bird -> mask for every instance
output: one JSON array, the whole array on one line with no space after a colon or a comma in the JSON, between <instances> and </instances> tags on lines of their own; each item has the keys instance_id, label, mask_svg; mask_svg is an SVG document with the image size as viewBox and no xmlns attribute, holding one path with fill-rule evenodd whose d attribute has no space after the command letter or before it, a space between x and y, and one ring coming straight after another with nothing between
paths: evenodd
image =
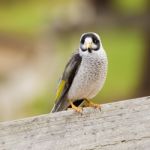
<instances>
[{"instance_id":1,"label":"bird","mask_svg":"<svg viewBox=\"0 0 150 150\"><path fill-rule=\"evenodd\" d=\"M83 109L82 110L82 106L90 106L96 108L101 108L101 105L95 103L91 101L101 90L104 84L107 75L108 61L107 55L102 45L102 43L100 37L97 33L93 32L82 33L79 44L79 48L72 54L72 56L66 65L63 73L59 82L59 84L56 93L55 103L51 111L52 113L61 111L66 110L69 108L71 108L78 112L82 113Z\"/></svg>"}]
</instances>

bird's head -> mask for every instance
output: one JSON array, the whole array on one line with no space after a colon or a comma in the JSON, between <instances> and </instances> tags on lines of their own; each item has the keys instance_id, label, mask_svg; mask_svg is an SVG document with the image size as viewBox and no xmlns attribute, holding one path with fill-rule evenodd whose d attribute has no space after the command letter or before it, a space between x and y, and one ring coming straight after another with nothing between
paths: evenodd
<instances>
[{"instance_id":1,"label":"bird's head","mask_svg":"<svg viewBox=\"0 0 150 150\"><path fill-rule=\"evenodd\" d=\"M86 55L90 53L95 53L99 51L101 46L101 43L99 35L93 32L90 32L82 34L81 38L80 39L80 47L79 51L80 49L80 54L83 55L85 54Z\"/></svg>"}]
</instances>

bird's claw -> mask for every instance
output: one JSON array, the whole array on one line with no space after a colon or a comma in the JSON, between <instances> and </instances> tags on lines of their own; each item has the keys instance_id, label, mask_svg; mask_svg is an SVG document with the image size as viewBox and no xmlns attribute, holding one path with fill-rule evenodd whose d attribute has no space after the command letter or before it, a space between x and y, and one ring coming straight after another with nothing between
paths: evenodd
<instances>
[{"instance_id":1,"label":"bird's claw","mask_svg":"<svg viewBox=\"0 0 150 150\"><path fill-rule=\"evenodd\" d=\"M83 112L83 108L82 107L78 107L75 106L71 108L74 109L76 112L81 113Z\"/></svg>"},{"instance_id":2,"label":"bird's claw","mask_svg":"<svg viewBox=\"0 0 150 150\"><path fill-rule=\"evenodd\" d=\"M93 102L89 100L85 100L88 102L89 107L95 107L93 108L101 110L101 105L99 104L93 103Z\"/></svg>"},{"instance_id":3,"label":"bird's claw","mask_svg":"<svg viewBox=\"0 0 150 150\"><path fill-rule=\"evenodd\" d=\"M78 107L73 104L71 100L69 100L72 110L73 108L76 112L81 113L82 113L83 109L82 107Z\"/></svg>"}]
</instances>

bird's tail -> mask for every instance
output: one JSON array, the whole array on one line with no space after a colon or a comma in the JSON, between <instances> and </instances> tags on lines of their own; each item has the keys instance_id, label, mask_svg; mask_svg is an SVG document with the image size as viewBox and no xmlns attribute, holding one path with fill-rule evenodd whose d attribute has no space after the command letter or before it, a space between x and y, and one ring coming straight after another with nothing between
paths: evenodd
<instances>
[{"instance_id":1,"label":"bird's tail","mask_svg":"<svg viewBox=\"0 0 150 150\"><path fill-rule=\"evenodd\" d=\"M67 108L68 108L70 104L69 105L69 101L68 101L66 96L61 97L58 101L57 100L54 106L51 111L51 113L57 112L65 110L67 110Z\"/></svg>"},{"instance_id":2,"label":"bird's tail","mask_svg":"<svg viewBox=\"0 0 150 150\"><path fill-rule=\"evenodd\" d=\"M69 108L71 108L71 106L69 102L66 97L67 96L63 97L58 101L57 101L51 111L51 113L57 112L61 111L66 110ZM80 107L85 107L86 106L85 103L84 99L79 99L81 100L77 100L72 103L77 107L82 106Z\"/></svg>"}]
</instances>

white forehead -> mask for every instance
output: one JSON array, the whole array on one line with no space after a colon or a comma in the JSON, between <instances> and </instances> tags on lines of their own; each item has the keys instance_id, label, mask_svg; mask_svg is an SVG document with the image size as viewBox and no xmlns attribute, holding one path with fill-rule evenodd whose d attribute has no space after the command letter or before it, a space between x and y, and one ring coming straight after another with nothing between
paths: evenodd
<instances>
[{"instance_id":1,"label":"white forehead","mask_svg":"<svg viewBox=\"0 0 150 150\"><path fill-rule=\"evenodd\" d=\"M86 39L85 37L85 43L91 43L92 42L92 38L91 37L87 37Z\"/></svg>"}]
</instances>

